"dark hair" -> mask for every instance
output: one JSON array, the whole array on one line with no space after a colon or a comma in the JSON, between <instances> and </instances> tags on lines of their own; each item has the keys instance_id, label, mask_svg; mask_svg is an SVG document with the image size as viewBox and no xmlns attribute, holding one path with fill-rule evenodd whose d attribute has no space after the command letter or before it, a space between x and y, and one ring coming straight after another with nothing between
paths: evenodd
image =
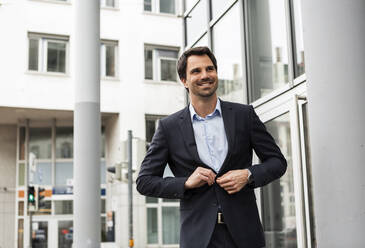
<instances>
[{"instance_id":1,"label":"dark hair","mask_svg":"<svg viewBox=\"0 0 365 248\"><path fill-rule=\"evenodd\" d=\"M192 56L193 55L200 55L198 56L206 55L210 58L216 70L217 70L217 64L216 59L214 55L208 47L195 47L187 50L181 55L177 63L177 68L178 74L180 79L186 79L186 73L187 61L188 57Z\"/></svg>"}]
</instances>

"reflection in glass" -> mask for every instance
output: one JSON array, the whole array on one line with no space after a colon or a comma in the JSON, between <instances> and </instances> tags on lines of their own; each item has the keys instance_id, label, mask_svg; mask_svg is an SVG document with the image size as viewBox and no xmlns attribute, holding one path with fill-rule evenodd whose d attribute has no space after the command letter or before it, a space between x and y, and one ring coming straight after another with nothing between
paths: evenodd
<instances>
[{"instance_id":1,"label":"reflection in glass","mask_svg":"<svg viewBox=\"0 0 365 248\"><path fill-rule=\"evenodd\" d=\"M18 234L17 247L19 248L23 248L24 246L23 247L24 239L24 219L18 219Z\"/></svg>"},{"instance_id":2,"label":"reflection in glass","mask_svg":"<svg viewBox=\"0 0 365 248\"><path fill-rule=\"evenodd\" d=\"M66 45L65 43L53 42L49 41L48 43L47 60L47 71L54 72L65 72L66 51Z\"/></svg>"},{"instance_id":3,"label":"reflection in glass","mask_svg":"<svg viewBox=\"0 0 365 248\"><path fill-rule=\"evenodd\" d=\"M293 167L291 145L291 139L289 113L287 113L270 121L265 124L267 129L275 139L287 161L288 165L286 173L279 179L262 188L262 216L267 248L274 248L279 247L292 248L297 247L296 226L295 198L293 176Z\"/></svg>"},{"instance_id":4,"label":"reflection in glass","mask_svg":"<svg viewBox=\"0 0 365 248\"><path fill-rule=\"evenodd\" d=\"M30 247L37 248L45 248L47 247L48 239L48 223L47 221L41 222L37 222L33 221L32 225L33 229L32 238L32 246Z\"/></svg>"},{"instance_id":5,"label":"reflection in glass","mask_svg":"<svg viewBox=\"0 0 365 248\"><path fill-rule=\"evenodd\" d=\"M161 59L160 63L161 69L161 80L164 81L175 81L177 80L176 75L176 60L166 59Z\"/></svg>"},{"instance_id":6,"label":"reflection in glass","mask_svg":"<svg viewBox=\"0 0 365 248\"><path fill-rule=\"evenodd\" d=\"M175 13L175 0L162 0L158 1L160 2L160 13L176 14Z\"/></svg>"},{"instance_id":7,"label":"reflection in glass","mask_svg":"<svg viewBox=\"0 0 365 248\"><path fill-rule=\"evenodd\" d=\"M144 50L145 66L145 79L153 79L152 62L152 54L153 50L150 48L146 48L146 46Z\"/></svg>"},{"instance_id":8,"label":"reflection in glass","mask_svg":"<svg viewBox=\"0 0 365 248\"><path fill-rule=\"evenodd\" d=\"M54 211L56 215L64 215L73 214L73 201L71 200L66 200L60 201L62 200L56 200L58 201L54 201Z\"/></svg>"},{"instance_id":9,"label":"reflection in glass","mask_svg":"<svg viewBox=\"0 0 365 248\"><path fill-rule=\"evenodd\" d=\"M209 47L208 35L206 33L198 42L193 45L193 47L205 46Z\"/></svg>"},{"instance_id":10,"label":"reflection in glass","mask_svg":"<svg viewBox=\"0 0 365 248\"><path fill-rule=\"evenodd\" d=\"M231 0L211 0L211 10L212 18L210 19L214 19L216 18L223 13L223 11L227 9L229 3L233 3L232 2Z\"/></svg>"},{"instance_id":11,"label":"reflection in glass","mask_svg":"<svg viewBox=\"0 0 365 248\"><path fill-rule=\"evenodd\" d=\"M152 11L152 9L151 0L144 0L144 11Z\"/></svg>"},{"instance_id":12,"label":"reflection in glass","mask_svg":"<svg viewBox=\"0 0 365 248\"><path fill-rule=\"evenodd\" d=\"M188 10L190 10L193 6L198 0L186 0L184 1L185 3L185 11Z\"/></svg>"},{"instance_id":13,"label":"reflection in glass","mask_svg":"<svg viewBox=\"0 0 365 248\"><path fill-rule=\"evenodd\" d=\"M146 199L146 203L158 203L158 198L152 197L148 197L147 195Z\"/></svg>"},{"instance_id":14,"label":"reflection in glass","mask_svg":"<svg viewBox=\"0 0 365 248\"><path fill-rule=\"evenodd\" d=\"M106 76L114 77L115 75L115 46L113 45L105 45L106 55L106 65L105 70Z\"/></svg>"},{"instance_id":15,"label":"reflection in glass","mask_svg":"<svg viewBox=\"0 0 365 248\"><path fill-rule=\"evenodd\" d=\"M302 75L305 71L304 53L303 34L302 16L301 3L299 0L293 0L294 14L295 34L296 54L296 67L295 74L296 77Z\"/></svg>"},{"instance_id":16,"label":"reflection in glass","mask_svg":"<svg viewBox=\"0 0 365 248\"><path fill-rule=\"evenodd\" d=\"M189 14L185 19L186 25L187 44L185 45L193 44L199 37L207 28L207 1L200 1Z\"/></svg>"},{"instance_id":17,"label":"reflection in glass","mask_svg":"<svg viewBox=\"0 0 365 248\"><path fill-rule=\"evenodd\" d=\"M157 224L158 226L157 217L157 208L147 208L147 243L150 244L157 244L158 242L158 233Z\"/></svg>"},{"instance_id":18,"label":"reflection in glass","mask_svg":"<svg viewBox=\"0 0 365 248\"><path fill-rule=\"evenodd\" d=\"M44 199L40 205L39 203L38 211L34 212L34 215L51 215L52 207L52 202L49 200L45 201Z\"/></svg>"},{"instance_id":19,"label":"reflection in glass","mask_svg":"<svg viewBox=\"0 0 365 248\"><path fill-rule=\"evenodd\" d=\"M52 185L52 169L51 162L36 162L36 171L34 172L28 170L30 173L30 182L31 184L42 185Z\"/></svg>"},{"instance_id":20,"label":"reflection in glass","mask_svg":"<svg viewBox=\"0 0 365 248\"><path fill-rule=\"evenodd\" d=\"M249 24L249 41L250 53L251 77L251 100L254 101L285 85L288 81L288 56L287 52L288 48L287 41L286 16L285 11L285 0L263 0L259 1L253 0L248 0Z\"/></svg>"},{"instance_id":21,"label":"reflection in glass","mask_svg":"<svg viewBox=\"0 0 365 248\"><path fill-rule=\"evenodd\" d=\"M162 232L163 244L178 244L179 242L179 234L180 232L179 227L180 223L179 222L180 216L178 207L162 207Z\"/></svg>"},{"instance_id":22,"label":"reflection in glass","mask_svg":"<svg viewBox=\"0 0 365 248\"><path fill-rule=\"evenodd\" d=\"M73 158L73 127L56 127L56 158Z\"/></svg>"},{"instance_id":23,"label":"reflection in glass","mask_svg":"<svg viewBox=\"0 0 365 248\"><path fill-rule=\"evenodd\" d=\"M69 220L71 221L58 221L58 247L61 248L72 248L73 238L73 221Z\"/></svg>"},{"instance_id":24,"label":"reflection in glass","mask_svg":"<svg viewBox=\"0 0 365 248\"><path fill-rule=\"evenodd\" d=\"M37 39L29 39L29 46L28 63L28 69L31 70L37 71L38 69L38 50L39 44L38 46L39 40Z\"/></svg>"},{"instance_id":25,"label":"reflection in glass","mask_svg":"<svg viewBox=\"0 0 365 248\"><path fill-rule=\"evenodd\" d=\"M23 163L19 163L18 179L18 185L20 186L24 186L25 182L25 164Z\"/></svg>"},{"instance_id":26,"label":"reflection in glass","mask_svg":"<svg viewBox=\"0 0 365 248\"><path fill-rule=\"evenodd\" d=\"M67 186L65 185L72 186L67 184L69 183L67 182L71 182L73 178L73 162L56 162L55 169L55 185L61 186Z\"/></svg>"},{"instance_id":27,"label":"reflection in glass","mask_svg":"<svg viewBox=\"0 0 365 248\"><path fill-rule=\"evenodd\" d=\"M25 160L25 127L20 127L19 130L19 160Z\"/></svg>"},{"instance_id":28,"label":"reflection in glass","mask_svg":"<svg viewBox=\"0 0 365 248\"><path fill-rule=\"evenodd\" d=\"M224 100L227 100L237 102L243 102L243 87L241 43L241 37L238 27L236 30L232 29L240 19L239 14L239 5L237 2L223 17L213 28L213 47L214 53L217 59L218 73L219 82L217 94ZM229 46L227 46L227 40L229 40Z\"/></svg>"},{"instance_id":29,"label":"reflection in glass","mask_svg":"<svg viewBox=\"0 0 365 248\"><path fill-rule=\"evenodd\" d=\"M18 204L18 216L23 216L24 214L24 201L19 201Z\"/></svg>"},{"instance_id":30,"label":"reflection in glass","mask_svg":"<svg viewBox=\"0 0 365 248\"><path fill-rule=\"evenodd\" d=\"M51 140L51 136L52 136L51 132L51 128L30 128L29 131L30 131L29 138L29 151L35 154L36 158L39 159L50 159L51 157L51 147L52 149Z\"/></svg>"},{"instance_id":31,"label":"reflection in glass","mask_svg":"<svg viewBox=\"0 0 365 248\"><path fill-rule=\"evenodd\" d=\"M100 182L101 184L105 184L106 182L106 164L105 160L101 160L100 165L101 163L100 168L100 174L101 178Z\"/></svg>"}]
</instances>

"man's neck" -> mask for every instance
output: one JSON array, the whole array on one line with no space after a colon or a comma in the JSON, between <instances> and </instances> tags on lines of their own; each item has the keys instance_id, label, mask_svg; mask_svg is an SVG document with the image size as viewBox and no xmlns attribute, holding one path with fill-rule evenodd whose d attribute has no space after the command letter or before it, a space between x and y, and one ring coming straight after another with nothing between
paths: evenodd
<instances>
[{"instance_id":1,"label":"man's neck","mask_svg":"<svg viewBox=\"0 0 365 248\"><path fill-rule=\"evenodd\" d=\"M194 108L195 111L199 116L204 118L209 114L213 112L216 106L217 102L217 96L215 93L214 96L205 98L200 98L190 97L191 103Z\"/></svg>"}]
</instances>

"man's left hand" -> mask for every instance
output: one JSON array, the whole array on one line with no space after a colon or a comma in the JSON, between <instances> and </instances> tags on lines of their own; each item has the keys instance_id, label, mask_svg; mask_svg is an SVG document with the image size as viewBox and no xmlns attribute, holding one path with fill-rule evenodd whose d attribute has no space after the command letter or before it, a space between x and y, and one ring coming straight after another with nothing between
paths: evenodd
<instances>
[{"instance_id":1,"label":"man's left hand","mask_svg":"<svg viewBox=\"0 0 365 248\"><path fill-rule=\"evenodd\" d=\"M228 193L229 194L231 194L239 192L248 182L248 178L249 172L248 174L248 169L240 169L236 170L233 170L229 171L217 179L216 181L220 187L224 188Z\"/></svg>"}]
</instances>

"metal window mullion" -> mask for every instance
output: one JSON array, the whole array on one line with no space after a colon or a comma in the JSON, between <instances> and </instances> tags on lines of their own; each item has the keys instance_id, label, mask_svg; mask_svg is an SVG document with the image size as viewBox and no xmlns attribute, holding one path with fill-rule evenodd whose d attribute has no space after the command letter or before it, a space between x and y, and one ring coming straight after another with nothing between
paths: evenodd
<instances>
[{"instance_id":1,"label":"metal window mullion","mask_svg":"<svg viewBox=\"0 0 365 248\"><path fill-rule=\"evenodd\" d=\"M293 87L294 83L295 73L295 65L294 67L295 61L295 54L294 56L295 51L294 24L293 26L292 5L291 0L285 0L285 15L287 34L287 43L288 63L288 79L290 87Z\"/></svg>"},{"instance_id":2,"label":"metal window mullion","mask_svg":"<svg viewBox=\"0 0 365 248\"><path fill-rule=\"evenodd\" d=\"M52 170L51 175L51 182L52 186L55 186L56 182L55 180L56 176L56 167L55 169L56 163L56 119L53 119L52 121L51 142L52 146L51 151L51 166Z\"/></svg>"},{"instance_id":3,"label":"metal window mullion","mask_svg":"<svg viewBox=\"0 0 365 248\"><path fill-rule=\"evenodd\" d=\"M253 67L251 63L250 62L250 58L252 55L252 41L251 39L253 36L251 32L250 25L250 19L249 2L247 1L241 0L242 4L244 19L243 17L244 23L244 35L243 33L244 38L245 62L245 66L244 71L247 73L245 73L247 85L247 102L250 103L252 102L254 98L253 93L253 85L252 85L254 80L253 75L254 75L253 71Z\"/></svg>"},{"instance_id":4,"label":"metal window mullion","mask_svg":"<svg viewBox=\"0 0 365 248\"><path fill-rule=\"evenodd\" d=\"M42 67L41 72L47 72L48 70L47 66L48 54L48 40L43 38L41 39L42 41Z\"/></svg>"},{"instance_id":5,"label":"metal window mullion","mask_svg":"<svg viewBox=\"0 0 365 248\"><path fill-rule=\"evenodd\" d=\"M163 245L163 241L162 232L163 231L162 224L162 199L160 198L158 198L157 214L158 220L158 243L160 246Z\"/></svg>"},{"instance_id":6,"label":"metal window mullion","mask_svg":"<svg viewBox=\"0 0 365 248\"><path fill-rule=\"evenodd\" d=\"M211 0L204 0L207 1L206 8L206 14L207 12L206 18L207 16L206 23L206 29L208 41L208 46L213 52L214 50L213 44L214 45L212 34L212 30L213 26L211 28L210 23L210 19L212 14L211 11Z\"/></svg>"},{"instance_id":7,"label":"metal window mullion","mask_svg":"<svg viewBox=\"0 0 365 248\"><path fill-rule=\"evenodd\" d=\"M243 103L244 103L248 104L249 100L249 89L248 85L249 85L247 69L247 60L246 55L247 57L246 50L247 42L245 38L246 32L246 23L244 3L243 0L239 0L237 4L239 4L240 13L240 24L239 26L240 30L241 46L242 47L241 52L241 58L242 80L244 85L243 86L242 92L243 96Z\"/></svg>"},{"instance_id":8,"label":"metal window mullion","mask_svg":"<svg viewBox=\"0 0 365 248\"><path fill-rule=\"evenodd\" d=\"M306 230L304 202L303 192L303 177L301 167L301 154L300 139L301 141L300 132L299 116L298 107L298 96L295 94L292 101L292 111L290 111L290 125L292 145L292 150L293 172L294 187L295 207L296 216L297 236L297 244L299 248L303 248L306 247Z\"/></svg>"},{"instance_id":9,"label":"metal window mullion","mask_svg":"<svg viewBox=\"0 0 365 248\"><path fill-rule=\"evenodd\" d=\"M309 209L309 197L308 186L309 188L307 177L308 179L307 168L305 138L304 130L303 105L307 103L307 101L304 101L300 103L298 101L299 119L299 123L300 135L301 139L300 141L301 151L302 157L301 155L302 169L302 174L303 178L302 180L303 184L304 196L304 204L306 231L306 235L307 241L306 239L307 248L311 248L312 245L311 238L312 240L311 233L310 212Z\"/></svg>"},{"instance_id":10,"label":"metal window mullion","mask_svg":"<svg viewBox=\"0 0 365 248\"><path fill-rule=\"evenodd\" d=\"M19 214L19 198L17 192L18 192L19 180L19 157L20 151L19 153L19 148L20 140L19 142L20 132L20 127L18 122L17 127L17 131L16 135L17 139L16 144L17 148L16 149L16 180L15 195L16 199L15 204L16 202L15 211L16 211L15 218L15 239L14 243L15 247L17 245L18 235L18 230ZM23 213L24 211L24 206L23 208ZM24 212L23 215L24 217Z\"/></svg>"}]
</instances>

